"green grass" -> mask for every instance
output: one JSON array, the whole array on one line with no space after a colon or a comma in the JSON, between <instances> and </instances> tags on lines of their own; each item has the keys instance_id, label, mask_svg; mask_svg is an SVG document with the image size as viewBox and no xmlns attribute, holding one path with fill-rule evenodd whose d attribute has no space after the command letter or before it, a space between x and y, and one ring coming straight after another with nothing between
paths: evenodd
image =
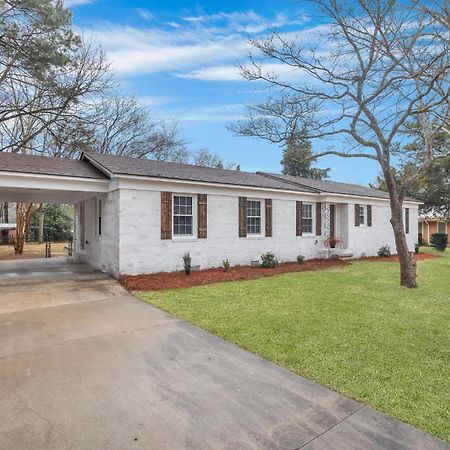
<instances>
[{"instance_id":1,"label":"green grass","mask_svg":"<svg viewBox=\"0 0 450 450\"><path fill-rule=\"evenodd\" d=\"M449 327L450 318L450 251L443 258L418 262L420 288L413 290L399 288L398 263L358 261L347 267L323 271L289 274L249 281L232 282L192 288L158 292L137 293L138 297L179 317L280 365L363 402L450 442L450 383Z\"/></svg>"}]
</instances>

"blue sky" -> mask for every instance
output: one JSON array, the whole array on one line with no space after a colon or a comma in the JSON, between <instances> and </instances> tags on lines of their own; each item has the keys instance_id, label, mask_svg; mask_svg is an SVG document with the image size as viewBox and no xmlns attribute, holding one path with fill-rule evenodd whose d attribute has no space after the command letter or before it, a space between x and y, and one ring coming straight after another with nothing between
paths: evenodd
<instances>
[{"instance_id":1,"label":"blue sky","mask_svg":"<svg viewBox=\"0 0 450 450\"><path fill-rule=\"evenodd\" d=\"M176 119L191 149L206 147L226 160L240 164L242 170L255 171L280 171L281 148L261 140L234 136L225 126L245 116L245 105L262 100L268 94L261 87L241 79L236 67L240 61L245 64L249 39L265 36L274 28L287 32L301 33L311 29L311 40L320 25L315 20L307 2L290 0L266 1L211 1L200 3L182 0L167 0L163 2L131 0L126 1L96 0L66 0L65 4L72 9L77 30L97 40L104 48L125 91L149 107L156 118ZM363 184L374 180L378 172L377 162L359 159L353 160L327 156L318 162L318 167L331 167L331 179ZM314 141L314 150L325 150L324 143Z\"/></svg>"}]
</instances>

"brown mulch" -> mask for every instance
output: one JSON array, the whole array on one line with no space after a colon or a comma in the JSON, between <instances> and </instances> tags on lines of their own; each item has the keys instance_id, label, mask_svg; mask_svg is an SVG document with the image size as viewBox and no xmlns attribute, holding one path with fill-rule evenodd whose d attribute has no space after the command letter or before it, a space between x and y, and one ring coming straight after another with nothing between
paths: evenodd
<instances>
[{"instance_id":1,"label":"brown mulch","mask_svg":"<svg viewBox=\"0 0 450 450\"><path fill-rule=\"evenodd\" d=\"M204 285L221 282L253 279L286 273L321 270L332 267L348 265L350 262L333 259L326 260L320 259L313 259L304 262L301 266L296 262L289 262L283 263L275 268L266 268L247 266L236 266L231 268L225 272L223 268L217 268L192 271L191 275L187 276L182 272L163 272L145 275L127 276L123 276L119 278L120 283L129 291L138 291L161 290Z\"/></svg>"},{"instance_id":2,"label":"brown mulch","mask_svg":"<svg viewBox=\"0 0 450 450\"><path fill-rule=\"evenodd\" d=\"M389 262L399 262L399 258L398 255L392 255L388 257L368 257L360 258L363 260L368 261ZM441 258L442 256L443 255L435 254L426 254L420 253L414 255L416 261L428 260L430 259Z\"/></svg>"}]
</instances>

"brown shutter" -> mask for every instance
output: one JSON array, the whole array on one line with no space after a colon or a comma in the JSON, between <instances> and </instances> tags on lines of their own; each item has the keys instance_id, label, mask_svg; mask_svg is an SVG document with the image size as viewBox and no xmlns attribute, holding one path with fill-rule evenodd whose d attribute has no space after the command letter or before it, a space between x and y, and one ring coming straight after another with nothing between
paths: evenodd
<instances>
[{"instance_id":1,"label":"brown shutter","mask_svg":"<svg viewBox=\"0 0 450 450\"><path fill-rule=\"evenodd\" d=\"M321 227L322 229L321 214L321 202L317 202L316 205L316 235L320 236L322 234Z\"/></svg>"},{"instance_id":2,"label":"brown shutter","mask_svg":"<svg viewBox=\"0 0 450 450\"><path fill-rule=\"evenodd\" d=\"M360 226L360 219L359 210L360 206L359 204L355 204L355 225L356 227Z\"/></svg>"},{"instance_id":3,"label":"brown shutter","mask_svg":"<svg viewBox=\"0 0 450 450\"><path fill-rule=\"evenodd\" d=\"M245 197L239 197L239 237L246 237L247 235L247 198Z\"/></svg>"},{"instance_id":4,"label":"brown shutter","mask_svg":"<svg viewBox=\"0 0 450 450\"><path fill-rule=\"evenodd\" d=\"M172 192L161 192L161 239L172 239Z\"/></svg>"},{"instance_id":5,"label":"brown shutter","mask_svg":"<svg viewBox=\"0 0 450 450\"><path fill-rule=\"evenodd\" d=\"M197 199L198 197L198 238L201 239L207 238L207 194L198 194Z\"/></svg>"},{"instance_id":6,"label":"brown shutter","mask_svg":"<svg viewBox=\"0 0 450 450\"><path fill-rule=\"evenodd\" d=\"M272 199L265 199L265 233L266 237L272 237Z\"/></svg>"},{"instance_id":7,"label":"brown shutter","mask_svg":"<svg viewBox=\"0 0 450 450\"><path fill-rule=\"evenodd\" d=\"M296 201L296 236L301 236L302 234L302 202L300 201Z\"/></svg>"},{"instance_id":8,"label":"brown shutter","mask_svg":"<svg viewBox=\"0 0 450 450\"><path fill-rule=\"evenodd\" d=\"M409 234L409 208L405 208L405 230L406 234Z\"/></svg>"},{"instance_id":9,"label":"brown shutter","mask_svg":"<svg viewBox=\"0 0 450 450\"><path fill-rule=\"evenodd\" d=\"M372 207L371 205L367 205L367 226L371 227L372 225Z\"/></svg>"}]
</instances>

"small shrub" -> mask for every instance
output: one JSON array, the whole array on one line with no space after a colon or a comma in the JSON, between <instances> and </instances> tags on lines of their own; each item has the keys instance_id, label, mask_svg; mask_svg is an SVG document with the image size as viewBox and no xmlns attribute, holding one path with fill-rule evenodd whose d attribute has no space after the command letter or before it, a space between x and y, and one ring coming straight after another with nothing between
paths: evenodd
<instances>
[{"instance_id":1,"label":"small shrub","mask_svg":"<svg viewBox=\"0 0 450 450\"><path fill-rule=\"evenodd\" d=\"M183 255L183 260L185 274L188 275L186 276L190 275L192 267L192 260L189 251Z\"/></svg>"},{"instance_id":2,"label":"small shrub","mask_svg":"<svg viewBox=\"0 0 450 450\"><path fill-rule=\"evenodd\" d=\"M305 261L305 257L302 255L298 255L297 257L297 261L299 265L302 265Z\"/></svg>"},{"instance_id":3,"label":"small shrub","mask_svg":"<svg viewBox=\"0 0 450 450\"><path fill-rule=\"evenodd\" d=\"M423 246L424 244L423 235L424 234L420 233L418 235L418 244L419 246Z\"/></svg>"},{"instance_id":4,"label":"small shrub","mask_svg":"<svg viewBox=\"0 0 450 450\"><path fill-rule=\"evenodd\" d=\"M448 244L448 235L443 233L436 233L431 235L430 242L431 246L432 246L438 251L445 251Z\"/></svg>"},{"instance_id":5,"label":"small shrub","mask_svg":"<svg viewBox=\"0 0 450 450\"><path fill-rule=\"evenodd\" d=\"M226 260L223 260L222 265L225 272L227 272L230 268L230 263L228 259L224 259Z\"/></svg>"},{"instance_id":6,"label":"small shrub","mask_svg":"<svg viewBox=\"0 0 450 450\"><path fill-rule=\"evenodd\" d=\"M380 248L377 253L379 257L387 257L391 255L391 253L390 246L386 245Z\"/></svg>"},{"instance_id":7,"label":"small shrub","mask_svg":"<svg viewBox=\"0 0 450 450\"><path fill-rule=\"evenodd\" d=\"M420 250L420 244L418 243L416 243L414 247L415 253L418 254Z\"/></svg>"},{"instance_id":8,"label":"small shrub","mask_svg":"<svg viewBox=\"0 0 450 450\"><path fill-rule=\"evenodd\" d=\"M278 265L278 261L273 252L268 252L261 255L261 267L266 268L273 268L277 266Z\"/></svg>"}]
</instances>

